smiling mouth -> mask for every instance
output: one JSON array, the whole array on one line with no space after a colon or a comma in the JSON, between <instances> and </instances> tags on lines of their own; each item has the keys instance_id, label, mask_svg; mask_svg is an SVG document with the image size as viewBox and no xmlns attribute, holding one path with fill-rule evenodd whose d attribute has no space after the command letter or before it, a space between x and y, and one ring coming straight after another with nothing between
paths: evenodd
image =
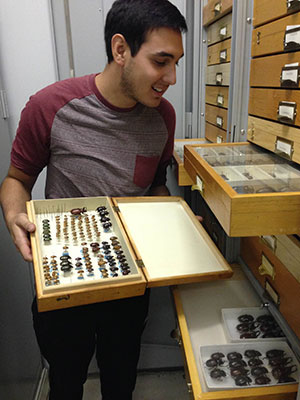
<instances>
[{"instance_id":1,"label":"smiling mouth","mask_svg":"<svg viewBox=\"0 0 300 400\"><path fill-rule=\"evenodd\" d=\"M156 88L152 86L152 88L155 92L160 93L164 92L163 91L163 89L157 88Z\"/></svg>"}]
</instances>

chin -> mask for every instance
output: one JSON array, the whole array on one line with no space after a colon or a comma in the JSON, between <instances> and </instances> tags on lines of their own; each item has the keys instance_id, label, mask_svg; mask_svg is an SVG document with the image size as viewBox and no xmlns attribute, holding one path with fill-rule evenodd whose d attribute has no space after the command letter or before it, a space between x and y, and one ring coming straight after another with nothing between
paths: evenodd
<instances>
[{"instance_id":1,"label":"chin","mask_svg":"<svg viewBox=\"0 0 300 400\"><path fill-rule=\"evenodd\" d=\"M161 97L156 99L145 101L141 101L142 104L148 107L153 108L158 107L160 104L162 99Z\"/></svg>"}]
</instances>

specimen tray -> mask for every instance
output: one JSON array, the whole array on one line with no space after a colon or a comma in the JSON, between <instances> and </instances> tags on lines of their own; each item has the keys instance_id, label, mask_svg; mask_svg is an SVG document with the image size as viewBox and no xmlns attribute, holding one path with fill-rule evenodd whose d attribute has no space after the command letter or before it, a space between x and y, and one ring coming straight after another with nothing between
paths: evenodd
<instances>
[{"instance_id":1,"label":"specimen tray","mask_svg":"<svg viewBox=\"0 0 300 400\"><path fill-rule=\"evenodd\" d=\"M162 286L226 278L232 275L231 269L186 203L179 197L133 197L115 198L101 197L42 200L33 200L26 203L30 220L37 225L36 232L31 234L31 238L38 304L40 311L63 308L115 299L142 295L149 286ZM124 276L112 247L112 237L116 237L125 258L128 272ZM100 224L97 208L105 206L112 225L106 232ZM111 249L116 262L111 273L105 254L106 246ZM71 271L61 271L61 265L68 257L72 266ZM107 262L104 266L98 264L100 260ZM105 267L107 271L103 274L100 270ZM75 209L75 215L70 212ZM52 235L49 241L49 231ZM74 266L77 262L79 267Z\"/></svg>"}]
</instances>

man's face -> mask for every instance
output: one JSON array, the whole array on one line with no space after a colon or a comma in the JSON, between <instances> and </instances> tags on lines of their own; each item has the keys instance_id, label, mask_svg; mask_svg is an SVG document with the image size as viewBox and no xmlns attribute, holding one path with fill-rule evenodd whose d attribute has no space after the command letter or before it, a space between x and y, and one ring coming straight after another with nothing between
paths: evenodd
<instances>
[{"instance_id":1,"label":"man's face","mask_svg":"<svg viewBox=\"0 0 300 400\"><path fill-rule=\"evenodd\" d=\"M176 84L176 66L179 60L183 55L183 49L181 33L168 28L159 28L149 33L137 54L133 57L128 53L123 70L121 80L121 86L122 94L130 100L134 106L137 102L139 102L149 107L157 107L160 103L162 97L170 85Z\"/></svg>"}]
</instances>

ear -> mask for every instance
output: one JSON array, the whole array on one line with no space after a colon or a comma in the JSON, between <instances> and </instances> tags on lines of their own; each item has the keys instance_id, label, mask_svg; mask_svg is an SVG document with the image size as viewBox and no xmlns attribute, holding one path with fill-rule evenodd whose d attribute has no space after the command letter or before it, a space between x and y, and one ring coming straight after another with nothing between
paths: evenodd
<instances>
[{"instance_id":1,"label":"ear","mask_svg":"<svg viewBox=\"0 0 300 400\"><path fill-rule=\"evenodd\" d=\"M128 45L123 35L121 34L116 34L112 37L111 42L111 44L112 54L115 62L121 66L123 66L128 53L130 50Z\"/></svg>"}]
</instances>

